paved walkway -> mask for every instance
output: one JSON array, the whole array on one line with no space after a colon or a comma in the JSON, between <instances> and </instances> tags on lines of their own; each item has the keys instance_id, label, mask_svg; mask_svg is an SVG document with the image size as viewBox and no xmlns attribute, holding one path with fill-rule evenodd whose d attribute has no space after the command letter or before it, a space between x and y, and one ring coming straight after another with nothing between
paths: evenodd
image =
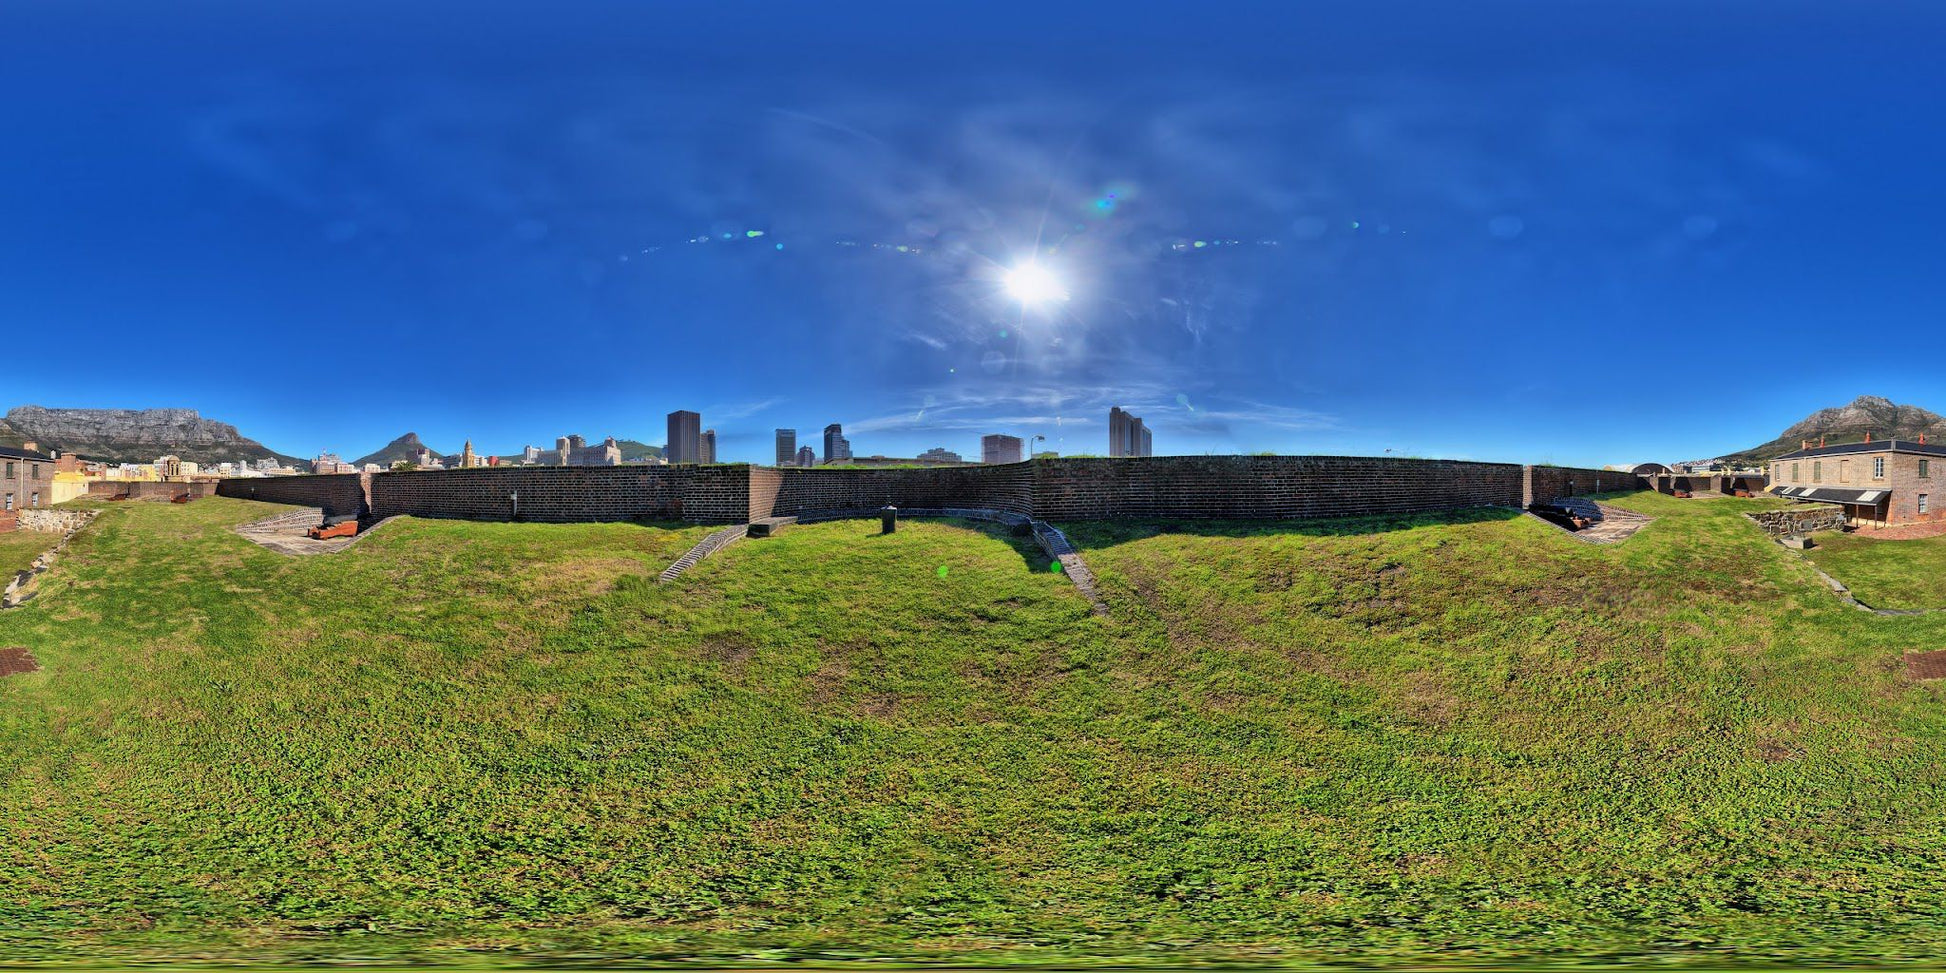
<instances>
[{"instance_id":1,"label":"paved walkway","mask_svg":"<svg viewBox=\"0 0 1946 973\"><path fill-rule=\"evenodd\" d=\"M337 553L351 546L392 519L388 518L361 530L353 537L318 540L307 537L307 530L323 524L325 516L320 508L306 508L235 527L234 531L246 539L268 549L289 555L302 556Z\"/></svg>"}]
</instances>

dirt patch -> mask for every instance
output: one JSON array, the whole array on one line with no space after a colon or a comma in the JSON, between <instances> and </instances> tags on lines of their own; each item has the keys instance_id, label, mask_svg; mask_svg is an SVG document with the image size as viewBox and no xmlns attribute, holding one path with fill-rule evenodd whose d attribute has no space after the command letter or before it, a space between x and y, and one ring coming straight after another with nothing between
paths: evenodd
<instances>
[{"instance_id":1,"label":"dirt patch","mask_svg":"<svg viewBox=\"0 0 1946 973\"><path fill-rule=\"evenodd\" d=\"M1946 649L1928 652L1906 653L1905 658L1907 677L1914 680L1928 680L1946 678Z\"/></svg>"},{"instance_id":2,"label":"dirt patch","mask_svg":"<svg viewBox=\"0 0 1946 973\"><path fill-rule=\"evenodd\" d=\"M732 635L712 639L703 646L704 656L716 664L721 672L732 679L740 679L746 672L750 662L757 652L756 644L744 636Z\"/></svg>"},{"instance_id":3,"label":"dirt patch","mask_svg":"<svg viewBox=\"0 0 1946 973\"><path fill-rule=\"evenodd\" d=\"M23 647L0 648L0 677L39 671L41 667L29 650Z\"/></svg>"},{"instance_id":4,"label":"dirt patch","mask_svg":"<svg viewBox=\"0 0 1946 973\"><path fill-rule=\"evenodd\" d=\"M1902 526L1858 532L1858 536L1865 537L1876 540L1914 540L1946 536L1946 521L1933 523L1911 524Z\"/></svg>"}]
</instances>

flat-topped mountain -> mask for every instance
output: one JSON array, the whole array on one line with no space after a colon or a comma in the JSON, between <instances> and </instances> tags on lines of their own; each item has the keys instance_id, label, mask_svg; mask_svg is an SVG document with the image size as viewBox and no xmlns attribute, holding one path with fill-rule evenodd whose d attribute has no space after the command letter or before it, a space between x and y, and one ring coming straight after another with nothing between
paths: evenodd
<instances>
[{"instance_id":1,"label":"flat-topped mountain","mask_svg":"<svg viewBox=\"0 0 1946 973\"><path fill-rule=\"evenodd\" d=\"M1875 439L1917 440L1923 433L1930 441L1946 443L1946 418L1917 406L1896 404L1882 396L1859 396L1848 405L1820 410L1787 428L1774 441L1727 456L1728 460L1760 462L1797 449L1807 440L1815 442L1821 438L1829 445L1863 441L1868 433Z\"/></svg>"},{"instance_id":2,"label":"flat-topped mountain","mask_svg":"<svg viewBox=\"0 0 1946 973\"><path fill-rule=\"evenodd\" d=\"M204 464L273 458L285 463L303 463L299 458L282 454L242 435L234 425L204 418L193 409L99 409L49 408L27 405L10 409L0 421L0 443L17 446L32 441L44 452L71 452L90 459L114 462L150 462L165 454Z\"/></svg>"}]
</instances>

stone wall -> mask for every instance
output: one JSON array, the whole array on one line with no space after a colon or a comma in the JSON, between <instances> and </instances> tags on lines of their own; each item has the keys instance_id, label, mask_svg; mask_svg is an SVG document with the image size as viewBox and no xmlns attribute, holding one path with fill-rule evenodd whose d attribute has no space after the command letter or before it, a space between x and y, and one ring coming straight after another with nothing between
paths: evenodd
<instances>
[{"instance_id":1,"label":"stone wall","mask_svg":"<svg viewBox=\"0 0 1946 973\"><path fill-rule=\"evenodd\" d=\"M1839 506L1818 504L1792 507L1784 509L1746 513L1767 535L1778 536L1808 533L1813 531L1842 529L1846 525L1847 519L1843 508Z\"/></svg>"},{"instance_id":2,"label":"stone wall","mask_svg":"<svg viewBox=\"0 0 1946 973\"><path fill-rule=\"evenodd\" d=\"M47 533L69 533L87 525L97 514L91 511L44 509L17 510L19 527L26 530Z\"/></svg>"},{"instance_id":3,"label":"stone wall","mask_svg":"<svg viewBox=\"0 0 1946 973\"><path fill-rule=\"evenodd\" d=\"M1034 460L1033 508L1035 518L1054 521L1133 518L1192 519L1274 519L1412 513L1482 506L1516 506L1522 501L1522 468L1516 465L1453 461L1322 456L1218 456Z\"/></svg>"},{"instance_id":4,"label":"stone wall","mask_svg":"<svg viewBox=\"0 0 1946 973\"><path fill-rule=\"evenodd\" d=\"M526 467L377 473L372 475L370 516L380 519L396 515L443 518L545 522L579 522L648 519L678 519L704 523L745 523L750 517L750 468L746 466L639 466L599 467Z\"/></svg>"},{"instance_id":5,"label":"stone wall","mask_svg":"<svg viewBox=\"0 0 1946 973\"><path fill-rule=\"evenodd\" d=\"M1648 481L1632 472L1546 466L1530 466L1525 468L1523 493L1524 507L1568 497L1645 489Z\"/></svg>"},{"instance_id":6,"label":"stone wall","mask_svg":"<svg viewBox=\"0 0 1946 973\"><path fill-rule=\"evenodd\" d=\"M323 509L326 518L363 517L367 515L367 497L359 473L318 475L224 479L219 481L216 493L222 496Z\"/></svg>"}]
</instances>

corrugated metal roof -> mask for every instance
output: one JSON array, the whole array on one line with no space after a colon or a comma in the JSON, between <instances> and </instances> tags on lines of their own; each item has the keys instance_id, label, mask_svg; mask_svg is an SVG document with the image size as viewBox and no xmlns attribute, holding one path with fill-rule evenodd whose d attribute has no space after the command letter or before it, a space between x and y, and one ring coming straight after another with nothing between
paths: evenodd
<instances>
[{"instance_id":1,"label":"corrugated metal roof","mask_svg":"<svg viewBox=\"0 0 1946 973\"><path fill-rule=\"evenodd\" d=\"M1792 499L1812 501L1874 506L1882 502L1890 493L1886 490L1856 490L1816 487L1783 487L1773 491L1776 495Z\"/></svg>"},{"instance_id":2,"label":"corrugated metal roof","mask_svg":"<svg viewBox=\"0 0 1946 973\"><path fill-rule=\"evenodd\" d=\"M1885 440L1866 443L1852 443L1798 450L1779 457L1778 460L1846 454L1888 452L1900 452L1939 456L1946 456L1946 445L1931 443L1922 444L1914 441Z\"/></svg>"}]
</instances>

